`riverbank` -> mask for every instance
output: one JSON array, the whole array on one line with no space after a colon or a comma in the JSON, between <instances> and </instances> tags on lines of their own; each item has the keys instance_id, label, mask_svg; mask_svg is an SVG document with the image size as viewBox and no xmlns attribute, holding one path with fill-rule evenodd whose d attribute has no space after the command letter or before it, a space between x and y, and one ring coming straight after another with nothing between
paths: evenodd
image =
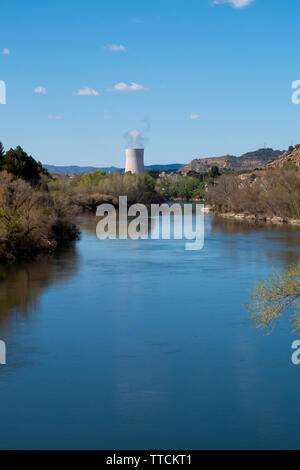
<instances>
[{"instance_id":1,"label":"riverbank","mask_svg":"<svg viewBox=\"0 0 300 470\"><path fill-rule=\"evenodd\" d=\"M300 173L296 166L291 165L283 168L275 169L259 170L250 174L233 175L222 175L216 184L209 187L206 193L206 200L213 213L225 217L251 221L268 222L275 224L281 224L300 225Z\"/></svg>"},{"instance_id":2,"label":"riverbank","mask_svg":"<svg viewBox=\"0 0 300 470\"><path fill-rule=\"evenodd\" d=\"M211 213L214 215L226 218L255 222L264 222L274 224L288 224L298 226L300 226L300 219L296 219L284 217L274 216L269 216L260 214L256 215L257 214L242 213L224 212L226 213L219 212L215 210L209 206L205 206L203 211L207 213Z\"/></svg>"}]
</instances>

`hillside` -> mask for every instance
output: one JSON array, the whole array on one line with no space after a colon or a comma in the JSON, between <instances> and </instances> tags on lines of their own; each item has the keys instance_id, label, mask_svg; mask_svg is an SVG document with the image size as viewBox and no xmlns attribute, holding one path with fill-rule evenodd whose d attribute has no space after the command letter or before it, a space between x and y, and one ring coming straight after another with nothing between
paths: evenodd
<instances>
[{"instance_id":1,"label":"hillside","mask_svg":"<svg viewBox=\"0 0 300 470\"><path fill-rule=\"evenodd\" d=\"M297 144L292 150L292 148L278 157L275 161L272 162L267 165L267 168L281 168L285 165L291 163L295 164L298 167L300 167L300 144Z\"/></svg>"},{"instance_id":2,"label":"hillside","mask_svg":"<svg viewBox=\"0 0 300 470\"><path fill-rule=\"evenodd\" d=\"M85 166L87 167L79 166L61 166L49 165L45 164L44 166L50 173L67 174L83 174L96 171L97 170L101 170L107 172L105 173L112 172L123 172L125 168L118 168L113 166L111 167L99 167ZM176 171L184 166L183 164L168 164L166 165L160 164L155 165L145 166L145 170L156 169L163 171Z\"/></svg>"},{"instance_id":3,"label":"hillside","mask_svg":"<svg viewBox=\"0 0 300 470\"><path fill-rule=\"evenodd\" d=\"M190 162L190 163L179 170L180 173L185 175L192 171L199 173L208 171L213 166L217 166L221 172L231 171L250 170L257 168L264 168L272 161L284 152L278 150L274 150L270 148L266 148L246 153L238 157L237 156L227 155L219 157L195 159Z\"/></svg>"}]
</instances>

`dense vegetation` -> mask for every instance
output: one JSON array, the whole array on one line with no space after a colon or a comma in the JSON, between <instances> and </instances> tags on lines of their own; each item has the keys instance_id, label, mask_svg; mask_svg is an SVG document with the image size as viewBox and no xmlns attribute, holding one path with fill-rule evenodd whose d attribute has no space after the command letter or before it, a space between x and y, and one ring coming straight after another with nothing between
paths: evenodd
<instances>
[{"instance_id":1,"label":"dense vegetation","mask_svg":"<svg viewBox=\"0 0 300 470\"><path fill-rule=\"evenodd\" d=\"M162 176L155 170L153 170L141 175L134 175L130 173L106 173L100 170L77 177L75 177L69 185L69 190L73 193L72 198L77 201L86 200L87 196L93 195L96 200L99 195L110 195L116 198L123 195L127 195L129 205L137 202L147 204L163 201L171 201L176 199L185 200L197 200L203 198L207 187L214 182L219 175L218 169L214 167L207 173L198 174L194 173L188 176L182 176L178 174L173 174ZM48 187L58 189L58 179ZM64 185L66 184L64 179Z\"/></svg>"},{"instance_id":2,"label":"dense vegetation","mask_svg":"<svg viewBox=\"0 0 300 470\"><path fill-rule=\"evenodd\" d=\"M85 200L90 195L110 195L117 199L121 196L127 195L128 203L132 204L137 202L147 204L158 202L162 199L156 188L156 180L147 173L139 175L128 173L110 173L106 174L100 170L95 172L86 174L80 177L78 183L74 182L71 186L74 193L75 200L81 199Z\"/></svg>"},{"instance_id":3,"label":"dense vegetation","mask_svg":"<svg viewBox=\"0 0 300 470\"><path fill-rule=\"evenodd\" d=\"M188 176L182 176L178 174L163 177L158 180L156 187L158 192L164 200L172 200L176 199L181 200L198 200L204 198L206 189L211 185L214 184L219 175L219 171L217 167L212 167L208 173L202 173L190 172Z\"/></svg>"},{"instance_id":4,"label":"dense vegetation","mask_svg":"<svg viewBox=\"0 0 300 470\"><path fill-rule=\"evenodd\" d=\"M43 177L50 179L40 164L30 157L19 147L15 150L10 150L5 154L1 144L0 151L0 260L13 261L42 252L53 252L57 247L79 237L79 233L74 222L74 207L63 194L49 193L46 189Z\"/></svg>"},{"instance_id":5,"label":"dense vegetation","mask_svg":"<svg viewBox=\"0 0 300 470\"><path fill-rule=\"evenodd\" d=\"M209 204L218 212L225 213L241 213L252 214L258 216L290 218L291 219L300 219L300 172L295 165L285 165L284 168L264 170L242 175L222 175L217 184L209 187L207 192L206 199Z\"/></svg>"}]
</instances>

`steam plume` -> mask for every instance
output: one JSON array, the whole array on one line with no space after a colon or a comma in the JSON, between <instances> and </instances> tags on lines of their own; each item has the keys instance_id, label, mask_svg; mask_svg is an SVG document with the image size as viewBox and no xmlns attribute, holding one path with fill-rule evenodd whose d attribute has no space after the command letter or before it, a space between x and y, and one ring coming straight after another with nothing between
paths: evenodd
<instances>
[{"instance_id":1,"label":"steam plume","mask_svg":"<svg viewBox=\"0 0 300 470\"><path fill-rule=\"evenodd\" d=\"M126 132L125 136L127 139L127 148L137 149L138 148L144 148L145 143L147 139L143 137L140 131L136 129L129 130L131 131Z\"/></svg>"},{"instance_id":2,"label":"steam plume","mask_svg":"<svg viewBox=\"0 0 300 470\"><path fill-rule=\"evenodd\" d=\"M127 140L127 148L137 149L140 148L144 148L146 143L148 139L142 135L150 131L150 125L147 120L144 120L145 126L144 130L142 132L137 129L133 129L128 131L125 133L125 137Z\"/></svg>"}]
</instances>

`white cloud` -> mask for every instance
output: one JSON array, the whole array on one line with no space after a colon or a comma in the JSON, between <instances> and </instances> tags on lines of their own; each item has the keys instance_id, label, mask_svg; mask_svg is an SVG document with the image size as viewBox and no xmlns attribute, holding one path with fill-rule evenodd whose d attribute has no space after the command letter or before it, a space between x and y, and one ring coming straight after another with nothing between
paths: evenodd
<instances>
[{"instance_id":1,"label":"white cloud","mask_svg":"<svg viewBox=\"0 0 300 470\"><path fill-rule=\"evenodd\" d=\"M95 90L88 87L84 87L86 88L80 89L77 91L73 92L74 95L83 96L98 96L101 94Z\"/></svg>"},{"instance_id":2,"label":"white cloud","mask_svg":"<svg viewBox=\"0 0 300 470\"><path fill-rule=\"evenodd\" d=\"M48 119L60 120L63 119L62 116L58 116L48 115Z\"/></svg>"},{"instance_id":3,"label":"white cloud","mask_svg":"<svg viewBox=\"0 0 300 470\"><path fill-rule=\"evenodd\" d=\"M113 86L112 88L108 89L108 91L126 91L130 92L137 91L147 91L150 89L143 86L133 82L129 85L125 83L121 82Z\"/></svg>"},{"instance_id":4,"label":"white cloud","mask_svg":"<svg viewBox=\"0 0 300 470\"><path fill-rule=\"evenodd\" d=\"M189 116L190 119L192 120L199 119L201 116L200 115L195 113L191 113Z\"/></svg>"},{"instance_id":5,"label":"white cloud","mask_svg":"<svg viewBox=\"0 0 300 470\"><path fill-rule=\"evenodd\" d=\"M255 1L256 0L215 0L214 3L215 4L219 4L228 3L232 4L235 8L243 8L250 4L251 3Z\"/></svg>"},{"instance_id":6,"label":"white cloud","mask_svg":"<svg viewBox=\"0 0 300 470\"><path fill-rule=\"evenodd\" d=\"M123 52L127 51L127 48L124 46L120 44L119 45L117 44L110 44L106 46L105 45L105 49L109 50L113 52Z\"/></svg>"},{"instance_id":7,"label":"white cloud","mask_svg":"<svg viewBox=\"0 0 300 470\"><path fill-rule=\"evenodd\" d=\"M4 48L3 50L3 54L5 55L9 55L10 54L10 50L8 48Z\"/></svg>"},{"instance_id":8,"label":"white cloud","mask_svg":"<svg viewBox=\"0 0 300 470\"><path fill-rule=\"evenodd\" d=\"M39 94L43 94L45 95L47 93L46 88L42 87L36 87L34 90L35 93Z\"/></svg>"}]
</instances>

